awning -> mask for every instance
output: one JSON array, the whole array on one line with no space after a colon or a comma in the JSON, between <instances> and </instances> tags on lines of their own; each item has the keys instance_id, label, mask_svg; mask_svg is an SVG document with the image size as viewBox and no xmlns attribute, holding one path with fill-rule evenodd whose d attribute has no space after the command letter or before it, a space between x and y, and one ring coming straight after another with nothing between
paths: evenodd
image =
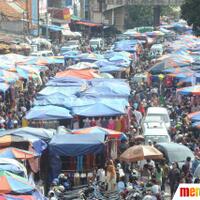
<instances>
[{"instance_id":1,"label":"awning","mask_svg":"<svg viewBox=\"0 0 200 200\"><path fill-rule=\"evenodd\" d=\"M103 24L95 23L94 22L79 20L81 21L75 21L76 24L85 25L85 26L94 27L99 27L103 26Z\"/></svg>"}]
</instances>

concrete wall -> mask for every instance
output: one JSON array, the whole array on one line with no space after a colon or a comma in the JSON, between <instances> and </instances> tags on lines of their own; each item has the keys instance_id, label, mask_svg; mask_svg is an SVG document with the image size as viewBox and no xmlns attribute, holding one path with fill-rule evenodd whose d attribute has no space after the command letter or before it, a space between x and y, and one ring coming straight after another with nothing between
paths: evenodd
<instances>
[{"instance_id":1,"label":"concrete wall","mask_svg":"<svg viewBox=\"0 0 200 200\"><path fill-rule=\"evenodd\" d=\"M12 21L6 20L8 21L3 20L2 22L1 17L0 15L0 29L6 31L13 33L19 33L17 34L23 33L24 29L23 22L21 21Z\"/></svg>"}]
</instances>

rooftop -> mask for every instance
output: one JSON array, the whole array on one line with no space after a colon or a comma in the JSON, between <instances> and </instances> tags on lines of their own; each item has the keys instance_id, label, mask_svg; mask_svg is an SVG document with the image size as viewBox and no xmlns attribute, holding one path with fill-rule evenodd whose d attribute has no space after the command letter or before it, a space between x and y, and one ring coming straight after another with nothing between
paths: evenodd
<instances>
[{"instance_id":1,"label":"rooftop","mask_svg":"<svg viewBox=\"0 0 200 200\"><path fill-rule=\"evenodd\" d=\"M10 19L8 20L17 20L22 19L24 11L26 10L26 1L24 0L20 0L10 1L0 0L0 14L2 14L8 18Z\"/></svg>"}]
</instances>

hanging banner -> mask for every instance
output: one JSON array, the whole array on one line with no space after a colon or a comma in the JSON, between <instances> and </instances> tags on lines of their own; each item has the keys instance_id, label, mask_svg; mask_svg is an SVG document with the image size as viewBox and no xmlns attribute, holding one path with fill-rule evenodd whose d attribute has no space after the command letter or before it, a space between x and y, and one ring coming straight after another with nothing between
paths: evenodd
<instances>
[{"instance_id":1,"label":"hanging banner","mask_svg":"<svg viewBox=\"0 0 200 200\"><path fill-rule=\"evenodd\" d=\"M69 23L71 21L71 17L70 10L69 8L64 8L63 11L63 19L67 21Z\"/></svg>"}]
</instances>

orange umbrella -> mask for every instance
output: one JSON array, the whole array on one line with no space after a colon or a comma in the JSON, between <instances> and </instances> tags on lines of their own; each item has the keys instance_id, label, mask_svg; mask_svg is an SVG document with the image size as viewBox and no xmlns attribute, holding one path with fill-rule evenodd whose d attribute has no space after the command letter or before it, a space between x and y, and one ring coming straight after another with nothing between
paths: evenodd
<instances>
[{"instance_id":1,"label":"orange umbrella","mask_svg":"<svg viewBox=\"0 0 200 200\"><path fill-rule=\"evenodd\" d=\"M58 72L56 75L56 77L75 77L88 80L95 78L100 78L100 76L98 75L96 70L92 69L86 69L82 70L67 70L62 72Z\"/></svg>"},{"instance_id":2,"label":"orange umbrella","mask_svg":"<svg viewBox=\"0 0 200 200\"><path fill-rule=\"evenodd\" d=\"M140 145L136 145L136 146L131 147L126 150L125 152L120 155L120 160L127 162L134 162L146 159L151 159L156 160L163 159L163 155L160 151L155 148L151 146Z\"/></svg>"}]
</instances>

